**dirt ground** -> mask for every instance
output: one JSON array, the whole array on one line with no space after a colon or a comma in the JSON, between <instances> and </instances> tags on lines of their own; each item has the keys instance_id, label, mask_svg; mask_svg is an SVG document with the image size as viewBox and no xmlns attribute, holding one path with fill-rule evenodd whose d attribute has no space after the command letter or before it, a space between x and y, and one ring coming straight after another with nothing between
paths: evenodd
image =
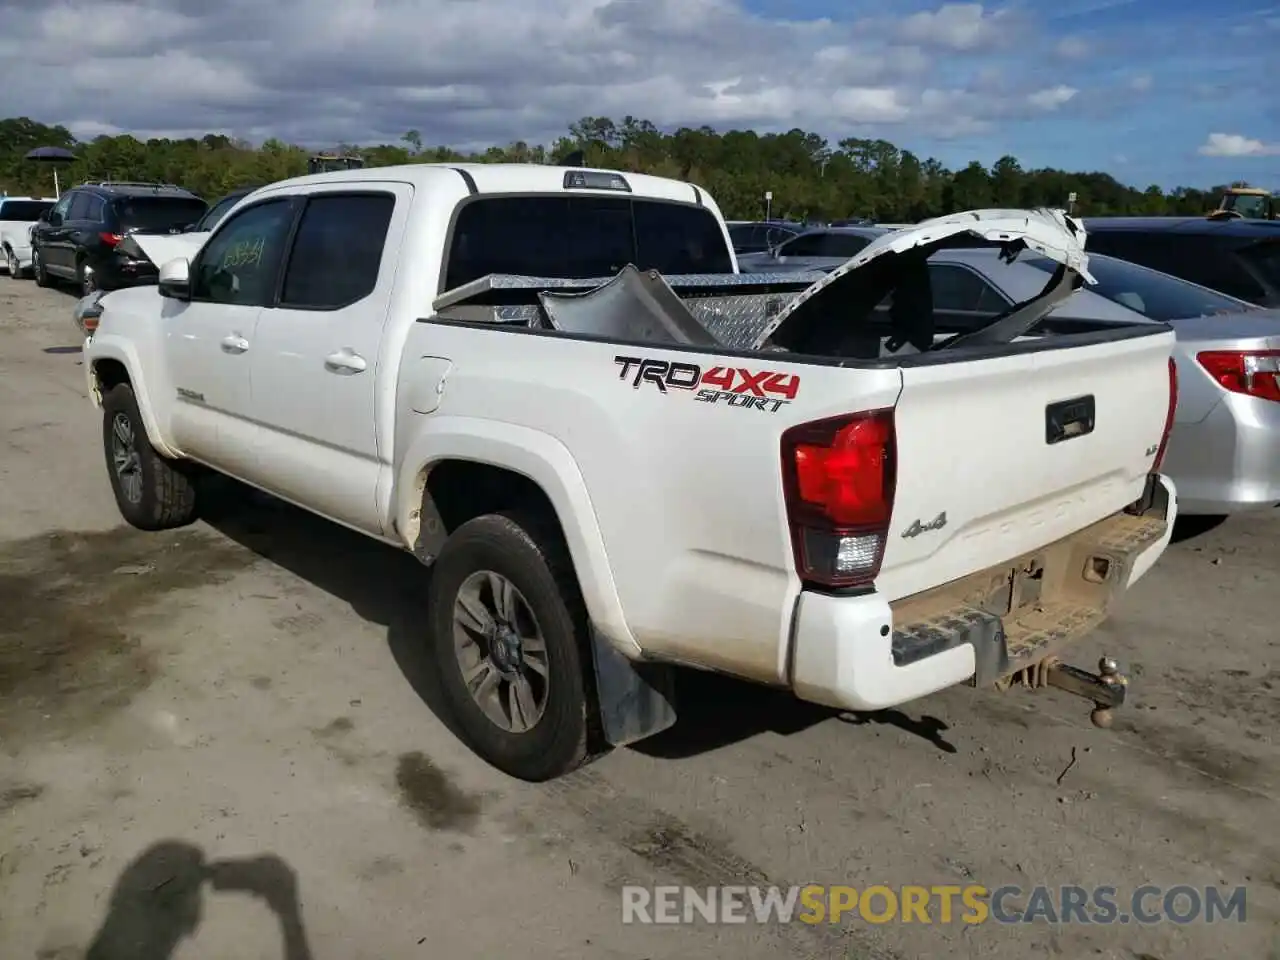
<instances>
[{"instance_id":1,"label":"dirt ground","mask_svg":"<svg viewBox=\"0 0 1280 960\"><path fill-rule=\"evenodd\" d=\"M473 757L437 716L434 688L421 667L422 571L413 560L279 504L253 502L180 532L148 536L122 527L108 491L97 417L87 402L69 295L0 278L0 957L10 958L342 960L519 956L529 958L841 957L1136 958L1280 957L1280 836L1278 821L1280 641L1274 626L1280 589L1280 516L1240 518L1174 546L1076 660L1087 666L1106 651L1133 670L1133 700L1109 733L1090 728L1086 704L1063 694L956 690L876 716L838 716L770 692L710 677L686 677L681 724L653 742L620 751L560 783L537 787L506 779ZM812 883L1114 885L1123 895L1145 884L1248 885L1247 922L1157 926L846 924L835 926L622 926L621 884Z\"/></svg>"}]
</instances>

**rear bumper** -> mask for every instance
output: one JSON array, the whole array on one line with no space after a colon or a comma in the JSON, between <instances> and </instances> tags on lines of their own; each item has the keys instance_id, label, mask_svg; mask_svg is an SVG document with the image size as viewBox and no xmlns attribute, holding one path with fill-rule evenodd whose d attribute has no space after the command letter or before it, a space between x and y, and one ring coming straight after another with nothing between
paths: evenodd
<instances>
[{"instance_id":1,"label":"rear bumper","mask_svg":"<svg viewBox=\"0 0 1280 960\"><path fill-rule=\"evenodd\" d=\"M1092 631L1106 617L1110 602L1144 576L1168 546L1177 509L1175 485L1164 476L1152 476L1144 499L1145 515L1117 514L1057 545L1070 566L1100 555L1110 563L1103 582L1088 583L1076 573L1082 587L1065 591L1064 598L1030 605L1004 617L964 602L932 612L927 618L895 617L895 608L878 592L849 598L804 591L799 599L793 625L792 687L798 698L836 708L865 711L889 708L961 683L984 686L1052 654ZM904 604L909 609L917 598L912 598Z\"/></svg>"},{"instance_id":2,"label":"rear bumper","mask_svg":"<svg viewBox=\"0 0 1280 960\"><path fill-rule=\"evenodd\" d=\"M1175 424L1163 469L1177 481L1180 514L1227 514L1280 505L1280 403L1229 393L1199 423Z\"/></svg>"}]
</instances>

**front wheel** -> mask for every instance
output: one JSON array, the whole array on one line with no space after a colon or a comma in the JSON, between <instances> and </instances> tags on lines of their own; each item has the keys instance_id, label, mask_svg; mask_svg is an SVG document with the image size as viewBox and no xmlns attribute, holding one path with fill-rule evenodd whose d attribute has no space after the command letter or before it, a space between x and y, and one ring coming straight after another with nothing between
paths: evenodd
<instances>
[{"instance_id":1,"label":"front wheel","mask_svg":"<svg viewBox=\"0 0 1280 960\"><path fill-rule=\"evenodd\" d=\"M17 280L22 278L23 270L15 252L11 249L6 248L5 253L8 274L10 279Z\"/></svg>"},{"instance_id":2,"label":"front wheel","mask_svg":"<svg viewBox=\"0 0 1280 960\"><path fill-rule=\"evenodd\" d=\"M492 513L466 522L449 537L434 565L429 591L429 642L447 704L470 747L492 765L514 777L533 782L551 780L580 766L588 757L590 696L584 666L589 664L586 613L567 551L557 530L533 517Z\"/></svg>"},{"instance_id":3,"label":"front wheel","mask_svg":"<svg viewBox=\"0 0 1280 960\"><path fill-rule=\"evenodd\" d=\"M38 248L33 247L32 256L32 268L34 279L37 285L41 287L47 287L51 286L51 279L45 267L43 257Z\"/></svg>"},{"instance_id":4,"label":"front wheel","mask_svg":"<svg viewBox=\"0 0 1280 960\"><path fill-rule=\"evenodd\" d=\"M111 387L102 400L104 450L112 488L120 513L129 524L140 529L154 531L182 526L194 520L196 513L196 489L189 471L158 453L149 442L135 396L128 383Z\"/></svg>"}]
</instances>

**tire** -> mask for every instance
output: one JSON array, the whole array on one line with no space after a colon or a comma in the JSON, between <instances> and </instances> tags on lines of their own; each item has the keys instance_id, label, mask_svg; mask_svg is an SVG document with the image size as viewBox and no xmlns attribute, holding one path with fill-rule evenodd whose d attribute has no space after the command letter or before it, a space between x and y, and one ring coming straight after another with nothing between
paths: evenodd
<instances>
[{"instance_id":1,"label":"tire","mask_svg":"<svg viewBox=\"0 0 1280 960\"><path fill-rule=\"evenodd\" d=\"M150 444L135 396L129 384L120 384L107 391L103 398L103 443L108 473L119 511L128 524L143 530L156 531L183 526L193 521L196 515L196 490L191 472L181 464L161 456Z\"/></svg>"},{"instance_id":2,"label":"tire","mask_svg":"<svg viewBox=\"0 0 1280 960\"><path fill-rule=\"evenodd\" d=\"M22 279L24 271L18 262L16 256L10 248L6 247L4 250L4 258L6 262L9 279L16 280Z\"/></svg>"},{"instance_id":3,"label":"tire","mask_svg":"<svg viewBox=\"0 0 1280 960\"><path fill-rule=\"evenodd\" d=\"M32 257L32 270L35 282L40 287L50 287L52 284L51 279L45 267L43 258L38 248L33 246Z\"/></svg>"},{"instance_id":4,"label":"tire","mask_svg":"<svg viewBox=\"0 0 1280 960\"><path fill-rule=\"evenodd\" d=\"M551 780L575 769L588 760L593 698L585 668L590 666L587 616L572 565L558 529L529 514L490 514L466 522L449 537L433 566L428 594L428 638L446 704L470 748L493 766L514 777L531 782ZM514 671L523 674L534 693L542 692L542 712L527 730L504 729L481 706L464 681L462 655L456 651L455 633L466 634L462 627L455 628L455 604L467 584L489 581L490 573L505 579L517 592L524 611L517 618L520 635L531 635L531 625L541 634L545 652L542 658L526 651ZM545 679L527 664L540 660L545 671ZM472 649L478 660L484 652L479 643ZM505 694L512 684L497 687Z\"/></svg>"}]
</instances>

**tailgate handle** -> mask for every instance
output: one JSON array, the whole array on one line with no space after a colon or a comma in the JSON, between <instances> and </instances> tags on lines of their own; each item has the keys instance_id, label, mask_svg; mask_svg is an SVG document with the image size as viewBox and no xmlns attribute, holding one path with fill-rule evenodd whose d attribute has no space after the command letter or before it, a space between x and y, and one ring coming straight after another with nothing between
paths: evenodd
<instances>
[{"instance_id":1,"label":"tailgate handle","mask_svg":"<svg viewBox=\"0 0 1280 960\"><path fill-rule=\"evenodd\" d=\"M1062 442L1091 433L1095 428L1096 410L1094 395L1086 395L1050 404L1045 409L1045 442L1050 445Z\"/></svg>"}]
</instances>

